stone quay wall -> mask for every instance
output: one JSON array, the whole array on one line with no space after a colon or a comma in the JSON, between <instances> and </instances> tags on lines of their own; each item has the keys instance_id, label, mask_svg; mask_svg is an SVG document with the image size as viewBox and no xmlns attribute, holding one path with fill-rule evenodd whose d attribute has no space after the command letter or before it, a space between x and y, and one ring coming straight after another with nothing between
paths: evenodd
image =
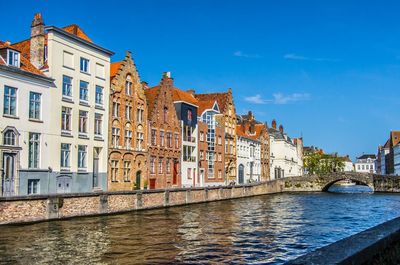
<instances>
[{"instance_id":1,"label":"stone quay wall","mask_svg":"<svg viewBox=\"0 0 400 265\"><path fill-rule=\"evenodd\" d=\"M160 190L147 190L115 192L84 193L74 194L60 194L31 196L5 197L0 198L0 225L26 223L70 218L74 217L102 215L120 213L139 210L209 202L282 192L284 185L284 180L275 180L266 182L236 186L205 187L203 188L184 188Z\"/></svg>"}]
</instances>

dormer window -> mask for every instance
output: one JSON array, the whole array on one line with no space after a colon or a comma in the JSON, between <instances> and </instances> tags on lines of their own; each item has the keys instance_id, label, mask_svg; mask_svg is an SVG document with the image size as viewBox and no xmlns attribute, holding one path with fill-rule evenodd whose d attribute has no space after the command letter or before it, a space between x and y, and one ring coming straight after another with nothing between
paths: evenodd
<instances>
[{"instance_id":1,"label":"dormer window","mask_svg":"<svg viewBox=\"0 0 400 265\"><path fill-rule=\"evenodd\" d=\"M20 56L19 52L18 52L14 50L10 50L9 48L8 53L8 65L20 68Z\"/></svg>"}]
</instances>

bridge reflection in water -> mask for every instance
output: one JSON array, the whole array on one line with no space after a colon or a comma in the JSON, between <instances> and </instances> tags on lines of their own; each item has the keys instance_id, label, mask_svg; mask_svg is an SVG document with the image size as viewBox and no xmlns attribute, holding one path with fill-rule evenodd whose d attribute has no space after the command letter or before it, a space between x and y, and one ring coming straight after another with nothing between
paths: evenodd
<instances>
[{"instance_id":1,"label":"bridge reflection in water","mask_svg":"<svg viewBox=\"0 0 400 265\"><path fill-rule=\"evenodd\" d=\"M47 222L22 226L0 226L0 264L101 264L186 263L224 262L281 264L305 253L371 227L400 215L400 195L392 194L362 193L354 194L319 192L315 193L290 193L260 196L249 198L146 211L110 216L83 218L61 221Z\"/></svg>"}]
</instances>

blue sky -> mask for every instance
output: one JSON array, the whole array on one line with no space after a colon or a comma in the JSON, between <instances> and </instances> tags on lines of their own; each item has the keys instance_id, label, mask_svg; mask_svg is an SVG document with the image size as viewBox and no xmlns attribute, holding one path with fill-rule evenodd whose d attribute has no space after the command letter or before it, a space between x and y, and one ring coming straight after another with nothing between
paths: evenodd
<instances>
[{"instance_id":1,"label":"blue sky","mask_svg":"<svg viewBox=\"0 0 400 265\"><path fill-rule=\"evenodd\" d=\"M0 39L15 42L28 37L32 18L35 12L42 12L46 25L62 26L77 23L98 44L116 52L113 62L122 59L126 50L131 50L142 79L153 85L157 84L163 71L171 71L177 87L184 89L192 88L201 93L227 90L228 86L233 88L237 112L242 113L252 109L258 120L270 122L274 118L283 125L290 136L303 136L306 145L318 146L329 152L348 154L353 158L362 153L375 153L378 144L384 144L391 130L400 129L400 15L400 3L379 1L243 1L168 1L50 1L37 0L33 1L19 1L18 16L13 12L2 12L3 25L0 29ZM2 4L4 10L16 10L13 2L7 1Z\"/></svg>"}]
</instances>

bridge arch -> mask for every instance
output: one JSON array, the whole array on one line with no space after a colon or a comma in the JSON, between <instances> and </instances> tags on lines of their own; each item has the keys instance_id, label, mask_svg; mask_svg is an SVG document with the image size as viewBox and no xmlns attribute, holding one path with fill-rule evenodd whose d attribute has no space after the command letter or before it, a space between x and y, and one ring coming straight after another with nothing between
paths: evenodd
<instances>
[{"instance_id":1,"label":"bridge arch","mask_svg":"<svg viewBox=\"0 0 400 265\"><path fill-rule=\"evenodd\" d=\"M344 180L348 180L354 182L358 185L362 185L367 186L373 190L374 190L374 187L372 183L368 183L368 181L365 181L354 178L348 177L344 178L340 178L324 184L326 185L322 187L322 191L325 192L327 192L331 186L340 181Z\"/></svg>"}]
</instances>

